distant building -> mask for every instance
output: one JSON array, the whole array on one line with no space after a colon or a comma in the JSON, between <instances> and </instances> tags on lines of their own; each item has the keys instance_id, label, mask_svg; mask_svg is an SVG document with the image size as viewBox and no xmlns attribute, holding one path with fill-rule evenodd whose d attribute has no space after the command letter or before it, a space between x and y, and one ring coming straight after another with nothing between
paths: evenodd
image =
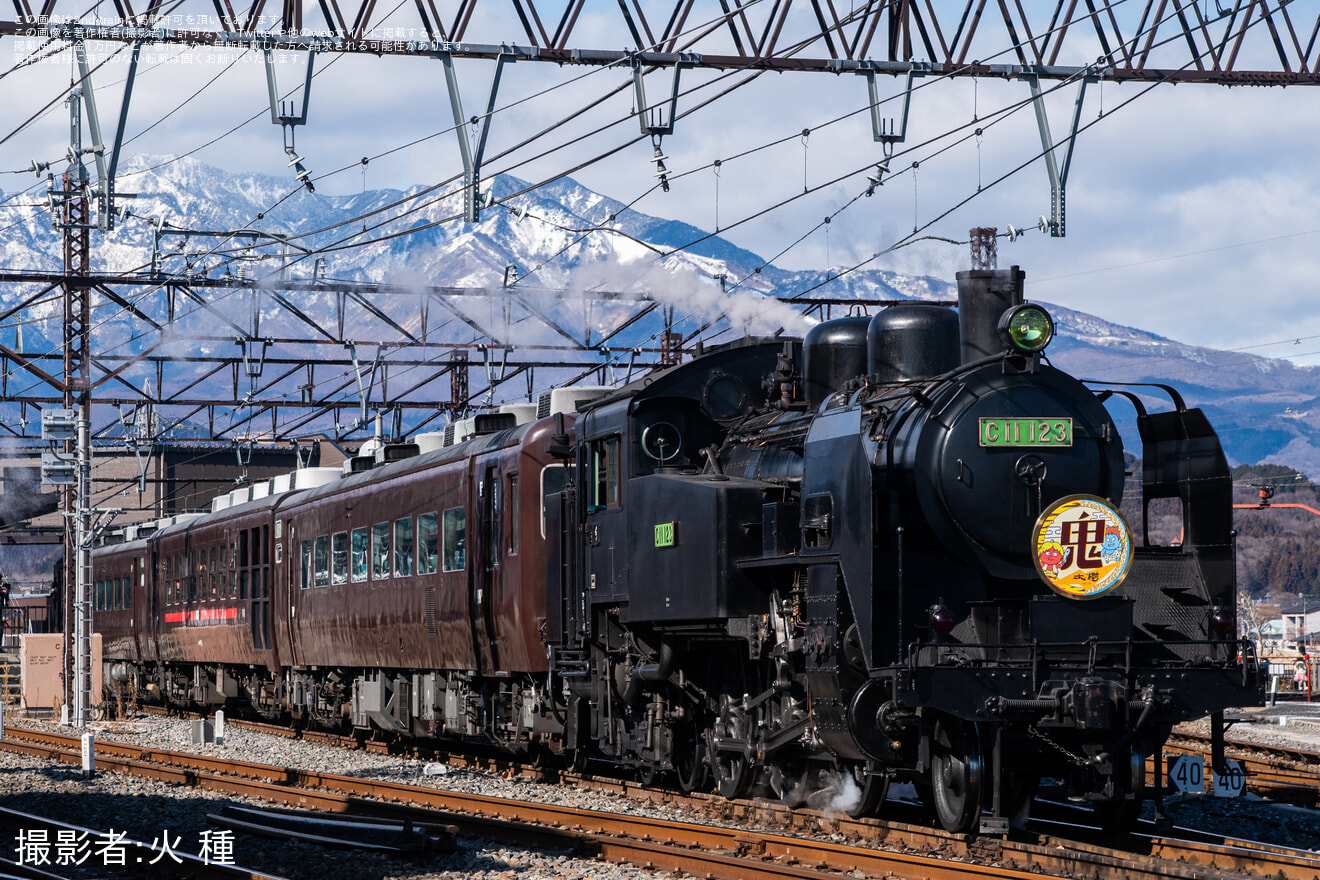
<instances>
[{"instance_id":1,"label":"distant building","mask_svg":"<svg viewBox=\"0 0 1320 880\"><path fill-rule=\"evenodd\" d=\"M1263 656L1286 650L1291 650L1292 646L1287 645L1285 638L1285 621L1281 618L1276 618L1261 625L1259 632L1259 647Z\"/></svg>"},{"instance_id":2,"label":"distant building","mask_svg":"<svg viewBox=\"0 0 1320 880\"><path fill-rule=\"evenodd\" d=\"M1301 651L1300 645L1304 642L1313 648L1320 650L1320 600L1294 598L1290 597L1282 605L1283 647Z\"/></svg>"}]
</instances>

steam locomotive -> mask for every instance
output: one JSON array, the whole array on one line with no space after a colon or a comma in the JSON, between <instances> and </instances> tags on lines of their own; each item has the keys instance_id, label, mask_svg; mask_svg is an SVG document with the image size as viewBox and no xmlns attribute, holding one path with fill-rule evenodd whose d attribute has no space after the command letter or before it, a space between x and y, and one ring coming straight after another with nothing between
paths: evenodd
<instances>
[{"instance_id":1,"label":"steam locomotive","mask_svg":"<svg viewBox=\"0 0 1320 880\"><path fill-rule=\"evenodd\" d=\"M1178 722L1210 715L1221 769L1223 709L1261 702L1261 675L1249 642L1237 640L1230 473L1207 419L1167 387L1170 409L1151 413L1132 388L1093 388L1051 366L1043 354L1055 327L1045 309L1023 301L1018 269L959 273L959 309L916 303L816 325L804 339L747 339L717 347L621 388L547 391L534 413L508 407L351 460L341 470L309 469L216 499L211 512L132 531L94 553L95 627L103 636L106 687L184 705L236 704L300 723L434 737L528 754L556 753L573 766L600 759L689 791L712 785L727 798L768 791L792 802L830 778L850 787L849 813L875 811L892 781L910 782L946 829L1003 833L1043 779L1094 805L1106 825L1121 825L1162 788L1144 772ZM1131 402L1142 441L1142 504L1169 497L1181 504L1181 543L1156 547L1120 514L1125 456L1106 400Z\"/></svg>"}]
</instances>

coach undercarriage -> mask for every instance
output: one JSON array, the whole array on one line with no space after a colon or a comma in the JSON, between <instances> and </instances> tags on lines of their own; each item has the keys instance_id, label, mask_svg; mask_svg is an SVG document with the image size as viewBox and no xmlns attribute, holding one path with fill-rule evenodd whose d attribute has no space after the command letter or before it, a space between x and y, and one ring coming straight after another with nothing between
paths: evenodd
<instances>
[{"instance_id":1,"label":"coach undercarriage","mask_svg":"<svg viewBox=\"0 0 1320 880\"><path fill-rule=\"evenodd\" d=\"M227 708L252 712L272 722L286 722L328 730L379 732L411 736L448 738L486 744L517 753L557 747L562 724L554 720L544 682L520 674L484 679L468 671L430 671L327 669L287 670L279 676L265 668L187 664L141 666L107 663L106 698L111 702L138 697L179 709Z\"/></svg>"}]
</instances>

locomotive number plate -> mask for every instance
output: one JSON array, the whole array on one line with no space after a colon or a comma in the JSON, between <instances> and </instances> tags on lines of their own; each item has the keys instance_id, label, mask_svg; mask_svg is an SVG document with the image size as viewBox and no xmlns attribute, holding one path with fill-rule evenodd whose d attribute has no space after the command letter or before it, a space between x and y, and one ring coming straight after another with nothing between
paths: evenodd
<instances>
[{"instance_id":1,"label":"locomotive number plate","mask_svg":"<svg viewBox=\"0 0 1320 880\"><path fill-rule=\"evenodd\" d=\"M979 423L979 445L983 447L1038 447L1045 446L1068 447L1072 445L1073 429L1072 418L980 418Z\"/></svg>"}]
</instances>

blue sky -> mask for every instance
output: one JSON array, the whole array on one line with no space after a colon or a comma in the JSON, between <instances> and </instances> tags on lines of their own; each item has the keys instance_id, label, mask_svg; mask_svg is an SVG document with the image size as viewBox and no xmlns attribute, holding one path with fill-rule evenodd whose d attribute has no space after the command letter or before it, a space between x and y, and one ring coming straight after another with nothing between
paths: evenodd
<instances>
[{"instance_id":1,"label":"blue sky","mask_svg":"<svg viewBox=\"0 0 1320 880\"><path fill-rule=\"evenodd\" d=\"M672 188L656 189L650 143L627 143L638 135L627 72L524 63L506 67L488 144L486 170L539 181L563 174L650 214L723 229L730 240L790 268L849 267L881 253L865 265L950 278L968 263L967 247L932 239L884 254L919 225L921 234L962 241L971 226L1027 227L1017 242L1000 241L1000 264L1025 268L1029 295L1191 343L1320 363L1320 314L1314 305L1320 280L1320 176L1313 147L1319 134L1315 88L1231 89L1215 86L1092 86L1087 93L1067 191L1067 238L1050 238L1033 228L1049 207L1049 185L1042 160L1009 175L1041 150L1036 122L1028 107L997 115L1029 96L1025 82L925 81L912 100L908 139L891 163L892 177L869 198L862 197L868 168L883 157L865 116L866 82L858 76L767 75L683 117L662 144ZM318 180L318 192L340 194L437 182L462 170L439 61L414 58L320 57L308 124L296 131L298 151L314 175L348 169ZM251 52L232 63L199 50L157 49L140 74L129 121L129 152L185 153L222 168L291 176L278 127L268 121L264 66ZM34 159L61 161L68 138L67 108L40 109L71 79L66 53L0 79L9 120L39 119L0 145L0 171L17 171ZM112 129L126 65L112 60L95 78L103 128ZM679 111L688 111L741 78L688 70ZM458 69L468 115L483 103L493 64L460 60ZM1055 138L1065 131L1076 87L1066 86L1047 99ZM301 58L276 65L282 87L301 78ZM33 182L31 175L3 174L0 185L9 194ZM19 45L0 39L0 70L13 65ZM668 89L668 72L647 77L651 97ZM896 94L902 81L881 78L881 94ZM576 41L587 46L594 32L588 27Z\"/></svg>"}]
</instances>

